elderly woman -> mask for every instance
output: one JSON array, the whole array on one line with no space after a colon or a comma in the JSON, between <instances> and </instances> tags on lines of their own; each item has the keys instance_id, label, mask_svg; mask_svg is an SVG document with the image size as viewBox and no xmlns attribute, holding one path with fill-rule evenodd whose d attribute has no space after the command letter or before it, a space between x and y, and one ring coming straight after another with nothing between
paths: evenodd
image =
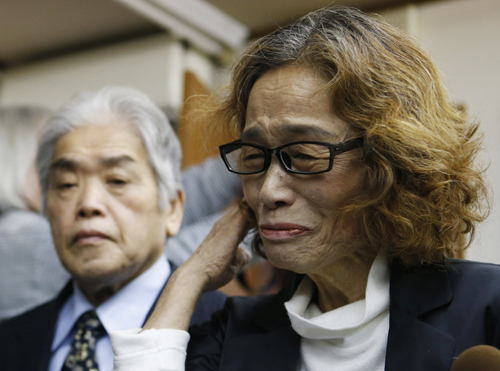
<instances>
[{"instance_id":1,"label":"elderly woman","mask_svg":"<svg viewBox=\"0 0 500 371\"><path fill-rule=\"evenodd\" d=\"M184 350L188 342L186 365L187 370L241 370L446 371L461 351L478 344L500 345L500 267L452 259L456 253L468 247L476 224L484 219L485 187L472 161L480 146L475 136L477 128L453 104L429 55L411 38L383 22L350 8L327 8L312 13L289 26L278 30L253 44L236 65L232 87L218 113L239 131L239 140L219 147L229 171L240 174L246 203L223 218L193 256L173 275L145 329L113 334L116 370L184 369ZM221 286L249 258L237 244L250 226L259 230L253 246L275 266L295 273L277 296L229 299L225 310L204 326L186 331L195 302L203 292Z\"/></svg>"}]
</instances>

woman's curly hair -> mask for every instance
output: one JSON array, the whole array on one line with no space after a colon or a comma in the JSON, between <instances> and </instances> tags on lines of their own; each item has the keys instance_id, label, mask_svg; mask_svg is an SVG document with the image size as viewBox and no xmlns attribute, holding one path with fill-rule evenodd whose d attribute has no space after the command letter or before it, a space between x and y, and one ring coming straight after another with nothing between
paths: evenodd
<instances>
[{"instance_id":1,"label":"woman's curly hair","mask_svg":"<svg viewBox=\"0 0 500 371\"><path fill-rule=\"evenodd\" d=\"M414 40L403 32L378 19L351 8L341 7L328 7L311 13L289 26L277 30L254 43L243 55L235 67L232 84L228 93L224 95L216 114L217 120L226 122L229 128L239 133L244 129L249 94L256 80L268 71L292 65L300 65L312 68L330 80L326 86L331 97L332 110L341 119L366 136L363 161L368 169L365 192L347 203L341 210L342 221L355 217L362 223L361 235L367 245L374 249L387 248L390 254L409 265L441 262L447 257L453 257L468 246L474 234L475 224L487 217L488 196L482 177L482 170L475 167L474 157L482 145L477 135L478 124L469 120L466 114L457 108L443 84L439 72L426 51ZM254 246L262 252L261 242L257 236Z\"/></svg>"}]
</instances>

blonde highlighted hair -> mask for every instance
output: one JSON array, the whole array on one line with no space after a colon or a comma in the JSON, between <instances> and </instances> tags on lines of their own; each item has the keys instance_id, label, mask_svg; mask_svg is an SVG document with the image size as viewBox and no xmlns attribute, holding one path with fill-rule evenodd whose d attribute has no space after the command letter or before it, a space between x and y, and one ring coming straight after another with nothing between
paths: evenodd
<instances>
[{"instance_id":1,"label":"blonde highlighted hair","mask_svg":"<svg viewBox=\"0 0 500 371\"><path fill-rule=\"evenodd\" d=\"M348 202L341 211L342 221L355 217L362 222L361 236L366 244L374 249L387 248L391 255L410 265L441 262L466 248L473 237L476 223L484 220L488 212L487 192L482 179L482 170L475 167L473 158L482 146L477 134L478 124L470 120L453 102L443 83L438 70L425 50L412 38L381 20L367 15L355 9L343 7L328 7L311 13L289 26L277 30L254 43L243 55L235 67L232 85L215 112L217 120L226 122L229 129L241 132L245 126L246 109L251 89L256 80L269 71L291 65L302 65L315 69L330 81L324 88L330 92L332 111L351 126L354 131L366 134L363 160L368 174L364 193ZM256 246L262 248L257 237Z\"/></svg>"}]
</instances>

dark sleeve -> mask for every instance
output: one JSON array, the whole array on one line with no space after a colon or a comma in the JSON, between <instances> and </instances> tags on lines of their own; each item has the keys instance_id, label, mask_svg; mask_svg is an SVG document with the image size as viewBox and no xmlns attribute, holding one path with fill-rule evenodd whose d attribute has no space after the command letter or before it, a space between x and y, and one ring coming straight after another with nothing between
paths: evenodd
<instances>
[{"instance_id":1,"label":"dark sleeve","mask_svg":"<svg viewBox=\"0 0 500 371\"><path fill-rule=\"evenodd\" d=\"M218 291L214 291L212 292L208 292L202 295L194 311L190 322L190 326L196 325L200 325L211 320L213 314L223 309L226 302L227 297L228 296Z\"/></svg>"},{"instance_id":2,"label":"dark sleeve","mask_svg":"<svg viewBox=\"0 0 500 371\"><path fill-rule=\"evenodd\" d=\"M219 370L219 368L228 321L231 309L231 301L227 300L224 309L218 312L213 315L211 321L205 323L201 325L195 325L190 327L189 332L191 337L188 345L185 371L214 371Z\"/></svg>"},{"instance_id":3,"label":"dark sleeve","mask_svg":"<svg viewBox=\"0 0 500 371\"><path fill-rule=\"evenodd\" d=\"M491 300L486 307L485 314L485 326L486 336L485 343L493 346L500 349L500 277L496 284L496 295L492 296Z\"/></svg>"},{"instance_id":4,"label":"dark sleeve","mask_svg":"<svg viewBox=\"0 0 500 371\"><path fill-rule=\"evenodd\" d=\"M499 349L500 349L500 311L491 309L493 308L488 308L489 313L487 315L488 319L486 325L487 330L492 329L493 334L488 334L489 340L488 338L486 342Z\"/></svg>"}]
</instances>

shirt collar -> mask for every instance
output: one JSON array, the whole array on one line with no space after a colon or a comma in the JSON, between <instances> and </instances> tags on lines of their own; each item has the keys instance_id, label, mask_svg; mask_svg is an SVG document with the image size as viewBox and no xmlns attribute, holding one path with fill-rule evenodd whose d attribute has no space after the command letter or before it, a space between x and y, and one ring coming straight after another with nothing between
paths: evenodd
<instances>
[{"instance_id":1,"label":"shirt collar","mask_svg":"<svg viewBox=\"0 0 500 371\"><path fill-rule=\"evenodd\" d=\"M96 308L91 304L73 280L73 293L64 305L59 314L54 339L52 345L52 351L55 351L70 334L76 322L81 315L89 310L95 309L98 316L107 332L114 330L122 330L132 328L139 328L143 325L150 310L164 286L166 281L170 275L171 269L165 255L162 255L151 267L116 293L112 297Z\"/></svg>"},{"instance_id":2,"label":"shirt collar","mask_svg":"<svg viewBox=\"0 0 500 371\"><path fill-rule=\"evenodd\" d=\"M390 300L389 293L390 284L388 263L384 253L379 253L370 270L364 299L325 313L321 312L311 300L314 292L314 283L306 276L302 281L291 300L284 304L293 327L296 332L303 337L314 338L332 338L337 335L345 336L345 331L358 329L370 322L376 317L383 313L388 312Z\"/></svg>"}]
</instances>

